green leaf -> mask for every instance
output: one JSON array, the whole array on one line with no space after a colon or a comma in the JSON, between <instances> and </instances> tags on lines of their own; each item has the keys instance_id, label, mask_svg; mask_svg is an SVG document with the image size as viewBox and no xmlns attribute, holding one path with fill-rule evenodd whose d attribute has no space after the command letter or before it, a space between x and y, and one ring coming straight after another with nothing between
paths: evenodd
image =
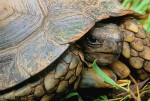
<instances>
[{"instance_id":1,"label":"green leaf","mask_svg":"<svg viewBox=\"0 0 150 101\"><path fill-rule=\"evenodd\" d=\"M141 0L132 0L133 3L132 4L131 9L136 9L136 8L139 4Z\"/></svg>"},{"instance_id":2,"label":"green leaf","mask_svg":"<svg viewBox=\"0 0 150 101\"><path fill-rule=\"evenodd\" d=\"M102 98L104 100L108 100L107 96L105 95L99 97Z\"/></svg>"},{"instance_id":3,"label":"green leaf","mask_svg":"<svg viewBox=\"0 0 150 101\"><path fill-rule=\"evenodd\" d=\"M78 96L78 101L83 101L81 97L78 93L79 92L71 92L64 98L66 99L70 98L74 96Z\"/></svg>"},{"instance_id":4,"label":"green leaf","mask_svg":"<svg viewBox=\"0 0 150 101\"><path fill-rule=\"evenodd\" d=\"M100 76L103 81L107 83L113 85L111 86L116 86L117 85L116 82L115 82L101 70L96 63L96 60L95 60L92 65L92 66L96 73Z\"/></svg>"},{"instance_id":5,"label":"green leaf","mask_svg":"<svg viewBox=\"0 0 150 101\"><path fill-rule=\"evenodd\" d=\"M94 99L94 101L108 101L108 99L106 95L102 95L102 96L97 97L99 98Z\"/></svg>"},{"instance_id":6,"label":"green leaf","mask_svg":"<svg viewBox=\"0 0 150 101\"><path fill-rule=\"evenodd\" d=\"M140 10L142 10L144 6L145 8L145 5L148 9L150 2L149 0L142 0L142 3L141 1L137 7L137 11Z\"/></svg>"},{"instance_id":7,"label":"green leaf","mask_svg":"<svg viewBox=\"0 0 150 101\"><path fill-rule=\"evenodd\" d=\"M150 8L150 0L123 0L122 6L123 5L125 7L131 7L129 8L141 14L148 14L148 12L147 12ZM144 29L148 32L150 32L150 22L149 17L141 20L145 22L145 21L147 22L142 24L144 24Z\"/></svg>"},{"instance_id":8,"label":"green leaf","mask_svg":"<svg viewBox=\"0 0 150 101\"><path fill-rule=\"evenodd\" d=\"M148 20L147 18L145 25L144 23L144 28L148 31L146 32L150 32L150 17L149 15Z\"/></svg>"},{"instance_id":9,"label":"green leaf","mask_svg":"<svg viewBox=\"0 0 150 101\"><path fill-rule=\"evenodd\" d=\"M124 0L122 4L124 7L127 7L129 3L130 5L131 1L132 0Z\"/></svg>"}]
</instances>

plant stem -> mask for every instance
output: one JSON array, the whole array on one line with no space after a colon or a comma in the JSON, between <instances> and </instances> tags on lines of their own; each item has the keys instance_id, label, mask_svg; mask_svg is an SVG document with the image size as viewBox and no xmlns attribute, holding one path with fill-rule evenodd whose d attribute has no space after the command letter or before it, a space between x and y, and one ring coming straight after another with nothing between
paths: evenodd
<instances>
[{"instance_id":1,"label":"plant stem","mask_svg":"<svg viewBox=\"0 0 150 101\"><path fill-rule=\"evenodd\" d=\"M140 96L138 83L136 81L132 76L131 73L129 76L133 82L134 82L136 86L137 96L137 101L141 101Z\"/></svg>"},{"instance_id":2,"label":"plant stem","mask_svg":"<svg viewBox=\"0 0 150 101\"><path fill-rule=\"evenodd\" d=\"M116 86L116 87L120 88L126 91L132 95L135 100L137 100L137 98L133 93L133 92L129 90L124 87L117 85Z\"/></svg>"}]
</instances>

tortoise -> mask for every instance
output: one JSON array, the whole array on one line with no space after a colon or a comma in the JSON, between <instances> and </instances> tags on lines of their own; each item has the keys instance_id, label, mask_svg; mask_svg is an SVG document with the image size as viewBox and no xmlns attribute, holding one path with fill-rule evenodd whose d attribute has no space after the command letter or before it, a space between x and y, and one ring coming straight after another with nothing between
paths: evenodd
<instances>
[{"instance_id":1,"label":"tortoise","mask_svg":"<svg viewBox=\"0 0 150 101\"><path fill-rule=\"evenodd\" d=\"M150 39L143 29L143 27L139 24L137 22L133 15L137 15L134 11L124 8L115 0L65 0L8 0L10 1L2 0L0 2L0 74L0 100L36 100L47 101L57 99L57 96L68 92L73 89L77 89L79 87L110 87L110 85L104 83L90 67L93 61L97 58L97 63L112 79L117 80L116 74L121 78L127 77L130 73L129 68L122 62L118 60L119 56L122 54L123 58L128 60L132 67L146 71L146 73L150 71L149 67L150 65ZM140 49L136 47L137 43L141 45ZM136 65L140 63L140 67ZM110 66L110 68L106 67Z\"/></svg>"}]
</instances>

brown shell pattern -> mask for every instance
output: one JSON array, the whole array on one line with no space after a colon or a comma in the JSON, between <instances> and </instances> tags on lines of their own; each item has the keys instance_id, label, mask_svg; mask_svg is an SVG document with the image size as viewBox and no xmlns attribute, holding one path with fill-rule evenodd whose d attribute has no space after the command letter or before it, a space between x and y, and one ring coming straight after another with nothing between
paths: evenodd
<instances>
[{"instance_id":1,"label":"brown shell pattern","mask_svg":"<svg viewBox=\"0 0 150 101\"><path fill-rule=\"evenodd\" d=\"M89 30L94 26L95 22L108 18L112 16L122 16L128 14L135 13L131 11L122 7L117 1L111 0L53 0L0 0L0 90L8 88L13 86L25 80L38 73L44 69L49 65L55 61L64 51L68 49L69 43L74 42L79 39Z\"/></svg>"}]
</instances>

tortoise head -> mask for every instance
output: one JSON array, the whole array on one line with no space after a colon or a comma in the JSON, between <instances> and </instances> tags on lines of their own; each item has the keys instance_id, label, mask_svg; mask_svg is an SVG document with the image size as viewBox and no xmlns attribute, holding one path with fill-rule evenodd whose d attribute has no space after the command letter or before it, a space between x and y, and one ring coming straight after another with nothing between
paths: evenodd
<instances>
[{"instance_id":1,"label":"tortoise head","mask_svg":"<svg viewBox=\"0 0 150 101\"><path fill-rule=\"evenodd\" d=\"M92 28L92 29L85 38L84 42L83 43L83 50L85 57L86 61L93 62L96 58L99 65L107 65L112 63L116 60L117 60L121 52L122 47L122 43L123 39L121 32L116 24L115 24L109 23L111 24L99 24L95 26L97 27Z\"/></svg>"}]
</instances>

